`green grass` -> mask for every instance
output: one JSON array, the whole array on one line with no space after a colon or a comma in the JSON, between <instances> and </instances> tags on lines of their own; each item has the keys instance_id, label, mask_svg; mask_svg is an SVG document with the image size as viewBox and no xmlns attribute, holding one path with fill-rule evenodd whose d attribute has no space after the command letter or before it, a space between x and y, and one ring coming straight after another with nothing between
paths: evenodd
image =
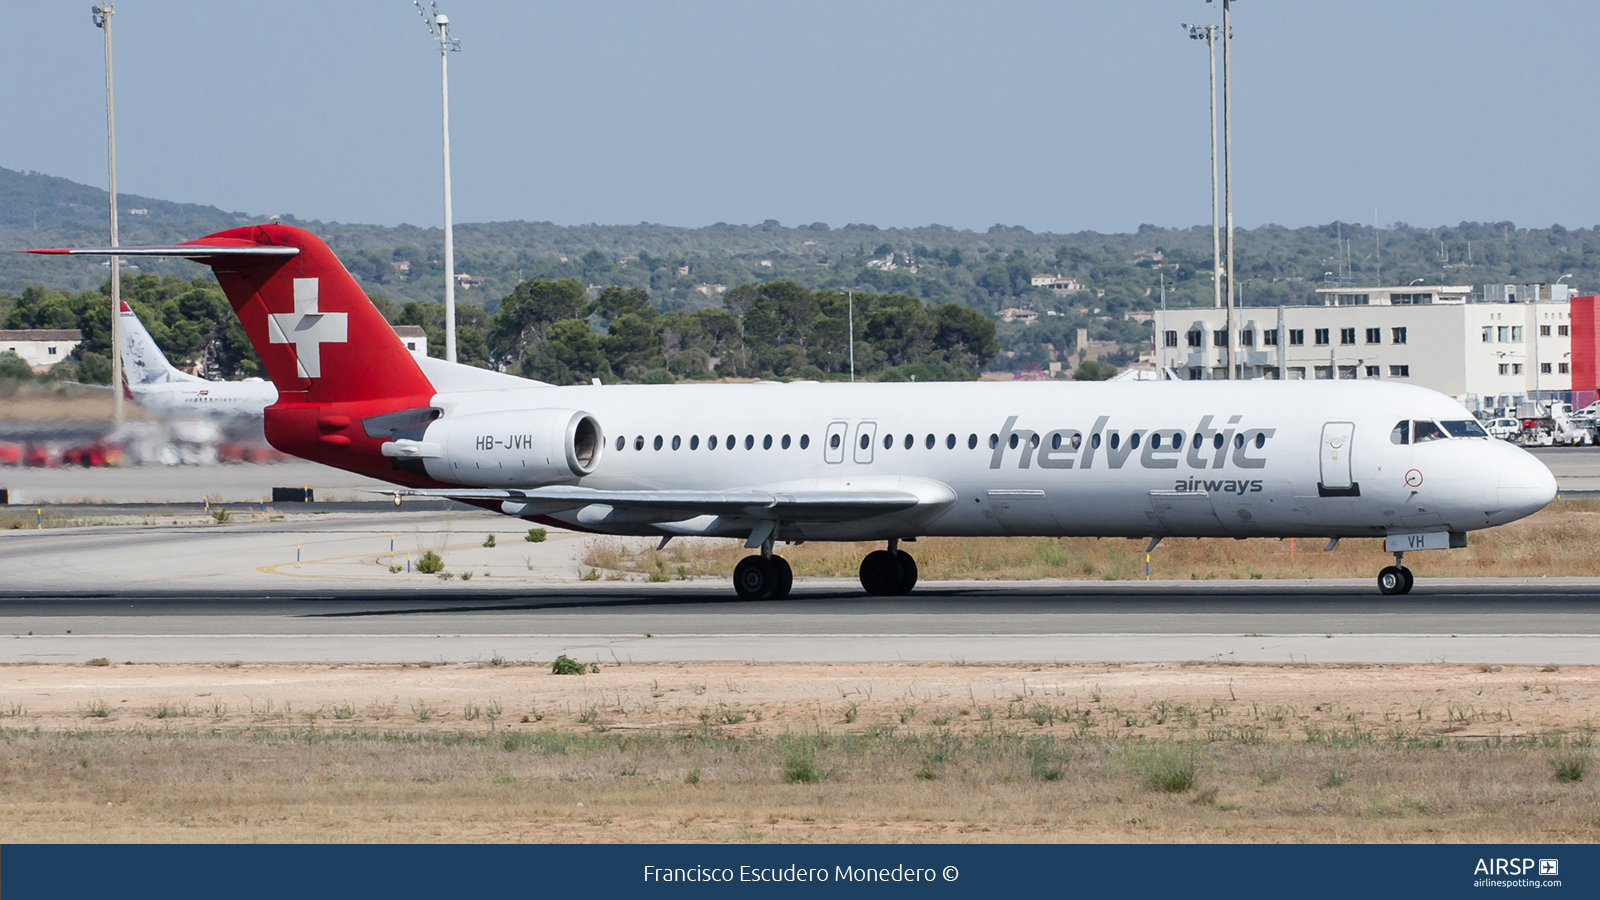
<instances>
[{"instance_id":1,"label":"green grass","mask_svg":"<svg viewBox=\"0 0 1600 900\"><path fill-rule=\"evenodd\" d=\"M1192 747L1166 747L1157 749L1137 760L1136 764L1147 787L1152 790L1164 793L1182 793L1193 789L1198 781L1195 753Z\"/></svg>"},{"instance_id":2,"label":"green grass","mask_svg":"<svg viewBox=\"0 0 1600 900\"><path fill-rule=\"evenodd\" d=\"M442 571L445 563L439 553L433 550L426 550L417 561L417 570L424 574L436 574Z\"/></svg>"},{"instance_id":3,"label":"green grass","mask_svg":"<svg viewBox=\"0 0 1600 900\"><path fill-rule=\"evenodd\" d=\"M1558 782L1567 783L1574 783L1582 781L1585 777L1590 760L1590 754L1584 750L1569 750L1552 755L1551 764L1554 776Z\"/></svg>"}]
</instances>

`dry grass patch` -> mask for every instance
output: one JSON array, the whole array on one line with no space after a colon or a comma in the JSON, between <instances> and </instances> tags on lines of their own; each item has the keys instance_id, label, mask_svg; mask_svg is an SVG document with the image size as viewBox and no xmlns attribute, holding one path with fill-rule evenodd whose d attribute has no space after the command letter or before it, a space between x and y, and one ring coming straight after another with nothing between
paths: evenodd
<instances>
[{"instance_id":1,"label":"dry grass patch","mask_svg":"<svg viewBox=\"0 0 1600 900\"><path fill-rule=\"evenodd\" d=\"M549 667L466 664L419 666L0 666L0 840L233 840L869 841L1600 841L1600 781L1591 767L1600 672L1589 667L1292 665L605 665L579 678L548 674Z\"/></svg>"}]
</instances>

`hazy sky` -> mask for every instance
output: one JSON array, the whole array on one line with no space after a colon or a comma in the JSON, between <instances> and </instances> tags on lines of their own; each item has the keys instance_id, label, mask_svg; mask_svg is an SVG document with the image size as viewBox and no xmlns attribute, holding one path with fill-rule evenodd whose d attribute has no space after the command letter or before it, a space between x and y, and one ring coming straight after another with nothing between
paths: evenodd
<instances>
[{"instance_id":1,"label":"hazy sky","mask_svg":"<svg viewBox=\"0 0 1600 900\"><path fill-rule=\"evenodd\" d=\"M1219 20L1220 6L1199 0L962 2L530 2L447 0L444 8L464 49L450 58L455 215L458 222L519 219L611 224L810 223L940 224L980 230L998 222L1057 232L1210 222L1205 44L1187 39L1179 23ZM1600 221L1600 69L1591 54L1600 26L1600 2L1571 0L1516 4L1475 0L1242 0L1234 6L1236 221L1243 226L1351 221L1435 225L1477 220L1590 227ZM368 223L440 224L439 55L410 2L119 0L114 26L121 190L261 214ZM0 165L106 184L102 39L83 2L7 3L7 48L0 58Z\"/></svg>"}]
</instances>

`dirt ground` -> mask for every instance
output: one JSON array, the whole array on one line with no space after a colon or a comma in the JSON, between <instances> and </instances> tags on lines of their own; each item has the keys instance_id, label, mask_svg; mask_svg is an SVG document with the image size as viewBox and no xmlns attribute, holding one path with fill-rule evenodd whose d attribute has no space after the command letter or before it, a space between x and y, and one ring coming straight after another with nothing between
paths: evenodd
<instances>
[{"instance_id":1,"label":"dirt ground","mask_svg":"<svg viewBox=\"0 0 1600 900\"><path fill-rule=\"evenodd\" d=\"M1086 841L1593 841L1600 838L1600 805L1589 770L1600 667L1101 665L622 665L580 675L553 675L548 665L498 660L403 666L0 666L0 840Z\"/></svg>"}]
</instances>

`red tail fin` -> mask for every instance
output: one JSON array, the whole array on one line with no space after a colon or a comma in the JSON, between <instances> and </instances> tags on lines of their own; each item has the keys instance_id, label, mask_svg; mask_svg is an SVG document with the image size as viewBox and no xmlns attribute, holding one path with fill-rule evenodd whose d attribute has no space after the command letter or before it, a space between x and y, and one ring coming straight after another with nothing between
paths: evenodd
<instances>
[{"instance_id":1,"label":"red tail fin","mask_svg":"<svg viewBox=\"0 0 1600 900\"><path fill-rule=\"evenodd\" d=\"M219 242L296 247L300 253L287 257L231 256L202 259L211 267L280 395L280 403L320 403L415 398L408 405L427 405L435 391L397 335L323 241L307 231L284 225L263 225L226 230L192 242L201 245Z\"/></svg>"}]
</instances>

